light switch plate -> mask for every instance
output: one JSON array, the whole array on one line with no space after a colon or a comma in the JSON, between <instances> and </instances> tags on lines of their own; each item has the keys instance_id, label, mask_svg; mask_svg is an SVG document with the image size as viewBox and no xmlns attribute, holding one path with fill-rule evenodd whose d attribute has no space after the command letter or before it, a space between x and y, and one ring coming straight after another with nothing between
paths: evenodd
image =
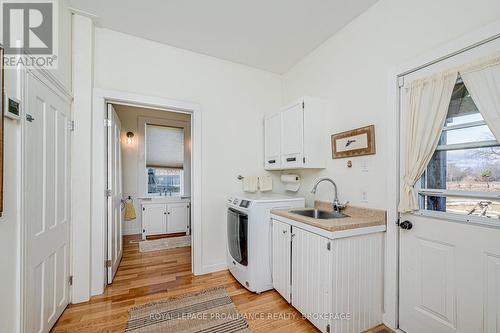
<instances>
[{"instance_id":1,"label":"light switch plate","mask_svg":"<svg viewBox=\"0 0 500 333\"><path fill-rule=\"evenodd\" d=\"M368 201L368 194L367 190L362 190L361 195L361 202L367 203Z\"/></svg>"},{"instance_id":2,"label":"light switch plate","mask_svg":"<svg viewBox=\"0 0 500 333\"><path fill-rule=\"evenodd\" d=\"M360 168L361 172L368 172L369 170L368 162L367 159L362 159L360 162Z\"/></svg>"}]
</instances>

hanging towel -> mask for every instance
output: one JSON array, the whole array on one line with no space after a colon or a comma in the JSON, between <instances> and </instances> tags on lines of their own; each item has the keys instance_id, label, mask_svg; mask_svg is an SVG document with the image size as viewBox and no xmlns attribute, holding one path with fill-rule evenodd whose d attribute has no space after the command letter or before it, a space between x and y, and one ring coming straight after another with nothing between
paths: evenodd
<instances>
[{"instance_id":1,"label":"hanging towel","mask_svg":"<svg viewBox=\"0 0 500 333\"><path fill-rule=\"evenodd\" d=\"M125 203L125 207L124 220L126 221L130 221L136 219L136 213L134 205L132 200L131 199L127 199Z\"/></svg>"},{"instance_id":2,"label":"hanging towel","mask_svg":"<svg viewBox=\"0 0 500 333\"><path fill-rule=\"evenodd\" d=\"M258 189L258 177L254 176L245 176L243 179L243 191L248 192L256 192Z\"/></svg>"},{"instance_id":3,"label":"hanging towel","mask_svg":"<svg viewBox=\"0 0 500 333\"><path fill-rule=\"evenodd\" d=\"M273 186L272 178L273 177L265 175L267 176L260 176L259 179L259 187L260 191L264 192L267 191L271 191Z\"/></svg>"}]
</instances>

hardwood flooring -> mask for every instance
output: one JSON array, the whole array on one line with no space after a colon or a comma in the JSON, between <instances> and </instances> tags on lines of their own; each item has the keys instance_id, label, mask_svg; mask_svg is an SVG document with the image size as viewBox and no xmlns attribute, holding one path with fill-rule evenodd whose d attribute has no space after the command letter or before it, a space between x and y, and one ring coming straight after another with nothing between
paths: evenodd
<instances>
[{"instance_id":1,"label":"hardwood flooring","mask_svg":"<svg viewBox=\"0 0 500 333\"><path fill-rule=\"evenodd\" d=\"M128 309L133 306L174 296L218 286L224 286L230 295L239 312L252 317L248 321L251 330L256 333L287 332L318 332L313 325L306 320L274 291L269 291L258 295L249 292L238 283L228 271L218 272L201 276L192 276L191 271L191 257L190 248L179 248L161 251L142 253L138 252L138 242L129 242L140 240L140 235L124 237L123 257L112 285L108 286L103 295L95 296L88 302L68 306L52 330L52 332L123 332L127 321ZM366 333L381 333L392 332L383 326L379 326Z\"/></svg>"}]
</instances>

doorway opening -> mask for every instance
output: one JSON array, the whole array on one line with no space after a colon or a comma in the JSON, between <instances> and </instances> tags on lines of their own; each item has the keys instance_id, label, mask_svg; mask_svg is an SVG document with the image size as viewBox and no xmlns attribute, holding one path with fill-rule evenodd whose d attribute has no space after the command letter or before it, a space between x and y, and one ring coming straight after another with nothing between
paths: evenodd
<instances>
[{"instance_id":1,"label":"doorway opening","mask_svg":"<svg viewBox=\"0 0 500 333\"><path fill-rule=\"evenodd\" d=\"M163 251L161 255L170 256L169 249L181 248L192 249L191 207L192 179L192 140L191 135L192 117L190 113L167 109L158 109L119 103L107 103L107 230L106 245L107 283L111 284L119 266L123 252L124 242L138 243L140 253Z\"/></svg>"}]
</instances>

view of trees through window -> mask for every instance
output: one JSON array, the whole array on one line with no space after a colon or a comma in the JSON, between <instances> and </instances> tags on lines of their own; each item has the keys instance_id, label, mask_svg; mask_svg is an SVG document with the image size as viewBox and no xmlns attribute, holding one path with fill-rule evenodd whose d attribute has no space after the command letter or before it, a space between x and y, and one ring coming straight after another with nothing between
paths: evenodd
<instances>
[{"instance_id":1,"label":"view of trees through window","mask_svg":"<svg viewBox=\"0 0 500 333\"><path fill-rule=\"evenodd\" d=\"M496 140L473 101L464 84L459 81L454 88L445 124L438 147L435 152L422 179L420 195L420 206L424 209L496 218L500 218L500 200L496 200L481 198L481 195L469 195L483 193L500 192L500 145ZM433 190L442 190L442 196L426 195L426 189ZM457 195L459 191L464 191L464 196Z\"/></svg>"},{"instance_id":2,"label":"view of trees through window","mask_svg":"<svg viewBox=\"0 0 500 333\"><path fill-rule=\"evenodd\" d=\"M179 195L181 195L181 191L183 184L183 169L154 168L150 167L147 168L148 172L148 193L151 194Z\"/></svg>"}]
</instances>

